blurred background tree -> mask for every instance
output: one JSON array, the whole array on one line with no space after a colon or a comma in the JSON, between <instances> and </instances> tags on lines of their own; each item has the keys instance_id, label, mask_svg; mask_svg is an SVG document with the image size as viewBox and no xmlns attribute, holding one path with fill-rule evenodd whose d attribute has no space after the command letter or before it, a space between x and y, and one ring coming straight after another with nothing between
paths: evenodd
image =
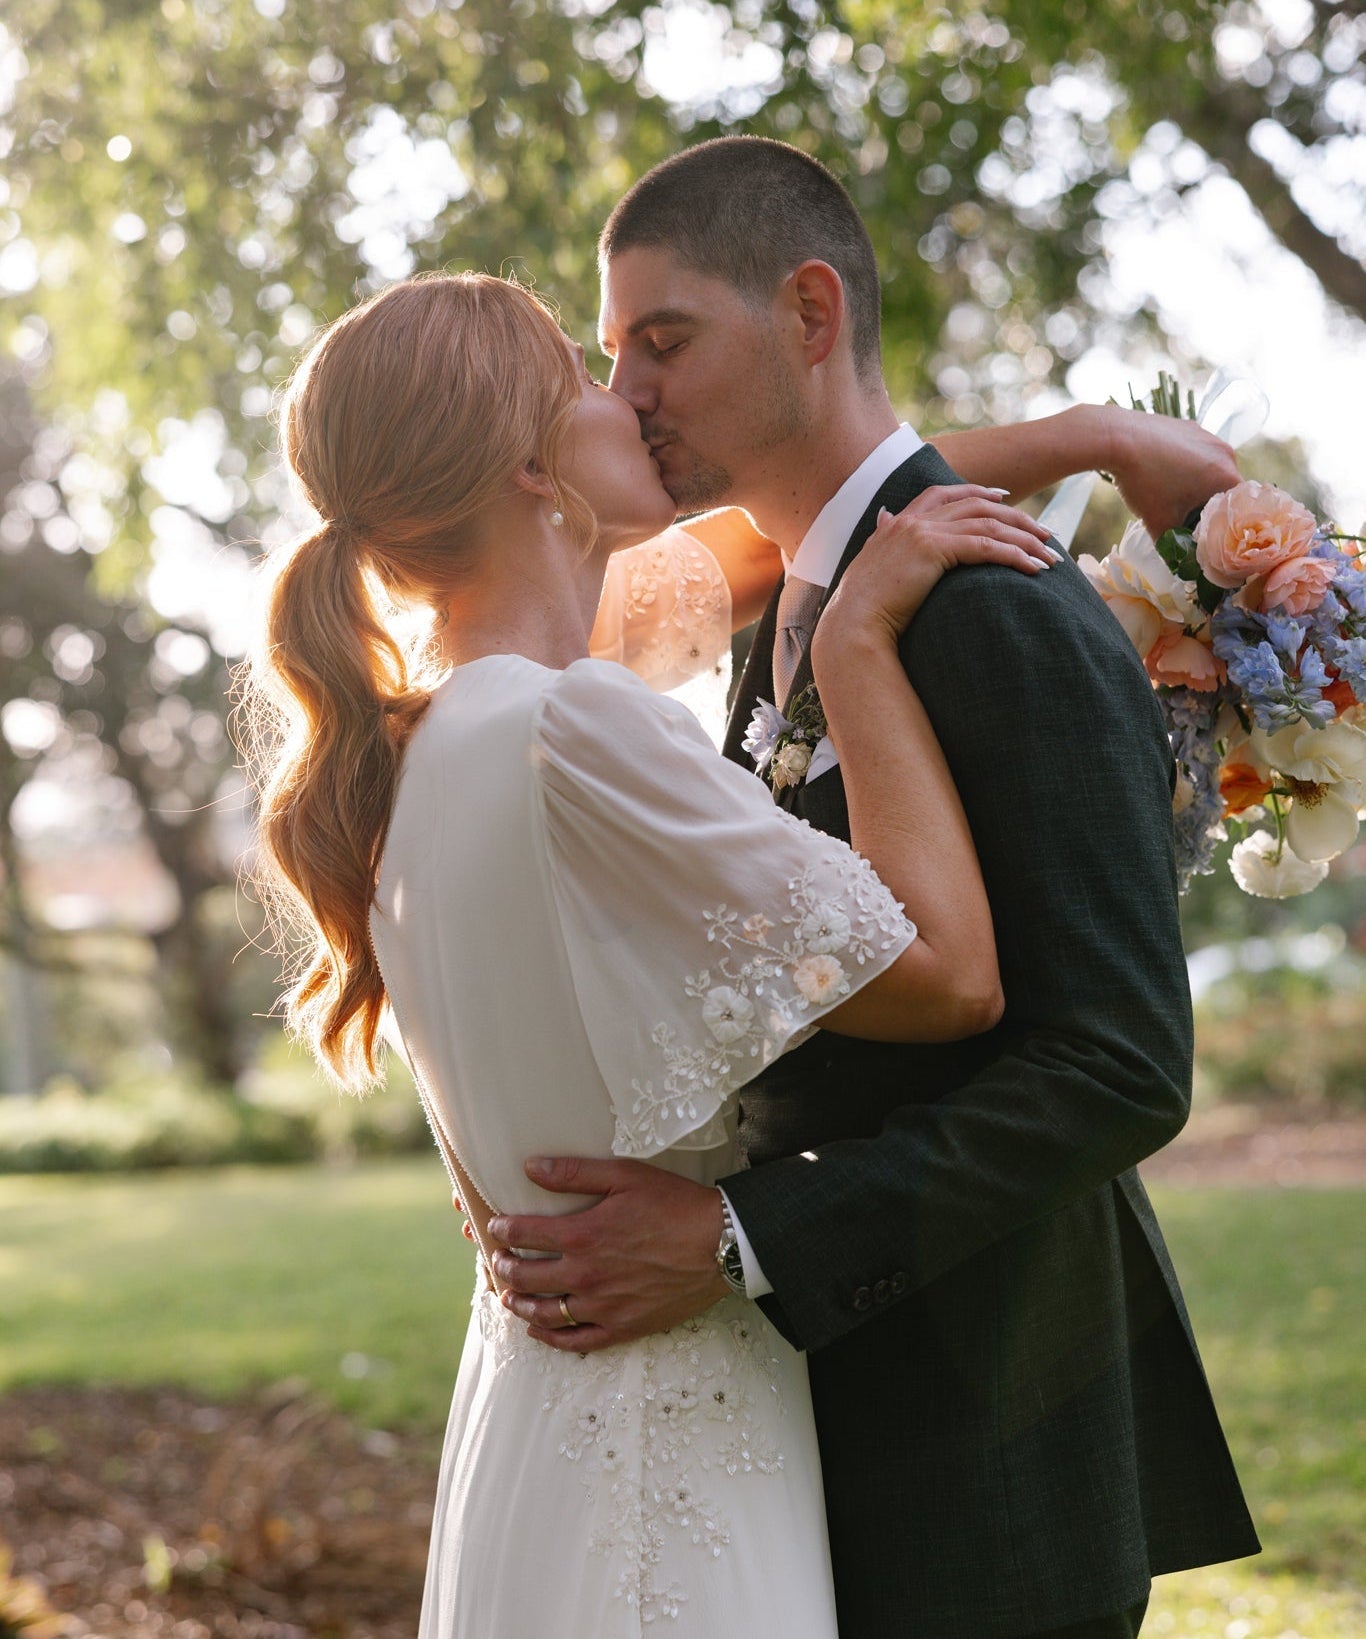
<instances>
[{"instance_id":1,"label":"blurred background tree","mask_svg":"<svg viewBox=\"0 0 1366 1639\"><path fill-rule=\"evenodd\" d=\"M559 302L571 330L592 342L596 229L631 179L680 144L736 129L777 136L815 152L848 183L883 262L887 372L900 405L925 429L1016 416L1057 398L1070 366L1095 345L1197 368L1199 361L1163 335L1156 302L1115 277L1114 245L1178 217L1191 193L1224 176L1244 211L1305 265L1349 329L1366 319L1362 205L1365 22L1354 7L1297 0L1117 0L1099 11L1077 0L1047 9L1008 0L949 11L895 0L661 0L121 0L10 0L0 34L0 624L3 940L14 954L7 1039L34 1005L18 974L110 959L93 932L117 924L152 955L162 1041L207 1082L233 1087L260 1035L246 1000L269 987L229 959L257 931L250 905L231 912L233 857L247 839L224 723L226 664L242 650L245 570L288 512L272 450L271 397L303 342L359 295L418 267L516 268ZM153 859L142 904L58 926L31 863L54 835L70 850L112 828ZM1328 889L1290 909L1245 901L1221 878L1191 900L1194 938L1322 919ZM29 1054L15 1084L64 1066Z\"/></svg>"}]
</instances>

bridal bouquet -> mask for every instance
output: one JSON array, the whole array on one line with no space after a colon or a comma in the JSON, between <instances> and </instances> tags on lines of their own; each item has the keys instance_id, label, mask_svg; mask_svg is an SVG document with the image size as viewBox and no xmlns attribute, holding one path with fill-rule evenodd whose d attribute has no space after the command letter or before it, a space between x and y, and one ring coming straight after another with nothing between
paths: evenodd
<instances>
[{"instance_id":1,"label":"bridal bouquet","mask_svg":"<svg viewBox=\"0 0 1366 1639\"><path fill-rule=\"evenodd\" d=\"M1182 891L1195 873L1205 874L1230 822L1242 833L1229 862L1238 885L1250 894L1277 899L1309 891L1325 878L1329 861L1354 844L1366 795L1366 563L1359 538L1340 534L1275 486L1248 480L1208 501L1193 528L1169 529L1155 542L1137 522L1102 560L1083 555L1079 565L1129 634L1157 690L1178 767L1174 807Z\"/></svg>"}]
</instances>

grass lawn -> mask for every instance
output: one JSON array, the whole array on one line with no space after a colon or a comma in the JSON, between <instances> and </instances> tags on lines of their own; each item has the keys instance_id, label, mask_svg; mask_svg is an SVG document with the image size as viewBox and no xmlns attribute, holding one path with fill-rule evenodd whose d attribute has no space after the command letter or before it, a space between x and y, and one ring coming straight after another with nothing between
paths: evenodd
<instances>
[{"instance_id":1,"label":"grass lawn","mask_svg":"<svg viewBox=\"0 0 1366 1639\"><path fill-rule=\"evenodd\" d=\"M219 1397L296 1376L369 1426L444 1426L472 1289L472 1247L461 1237L444 1170L434 1156L338 1169L306 1166L95 1176L0 1177L0 1391L20 1384L78 1382L138 1385L173 1382Z\"/></svg>"},{"instance_id":2,"label":"grass lawn","mask_svg":"<svg viewBox=\"0 0 1366 1639\"><path fill-rule=\"evenodd\" d=\"M436 1432L444 1419L471 1287L470 1248L459 1235L444 1175L435 1159L371 1164L351 1170L280 1168L108 1178L0 1177L0 1389L35 1382L179 1383L218 1396L295 1375L370 1426L406 1424ZM1366 1419L1365 1192L1166 1189L1154 1192L1183 1278L1213 1384L1267 1550L1259 1560L1162 1579L1144 1634L1167 1639L1359 1639L1366 1630L1366 1597L1350 1585L1366 1557Z\"/></svg>"},{"instance_id":3,"label":"grass lawn","mask_svg":"<svg viewBox=\"0 0 1366 1639\"><path fill-rule=\"evenodd\" d=\"M1366 1273L1366 1191L1210 1190L1152 1190L1185 1290L1208 1371L1265 1549L1258 1559L1159 1579L1143 1635L1188 1639L1360 1639L1366 1632Z\"/></svg>"}]
</instances>

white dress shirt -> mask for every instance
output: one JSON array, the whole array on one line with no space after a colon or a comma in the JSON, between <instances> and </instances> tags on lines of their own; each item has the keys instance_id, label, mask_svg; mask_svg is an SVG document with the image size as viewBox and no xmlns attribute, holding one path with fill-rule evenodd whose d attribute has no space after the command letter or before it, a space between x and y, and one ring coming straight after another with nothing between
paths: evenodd
<instances>
[{"instance_id":1,"label":"white dress shirt","mask_svg":"<svg viewBox=\"0 0 1366 1639\"><path fill-rule=\"evenodd\" d=\"M791 559L783 552L785 572L827 589L830 585L857 523L882 485L897 468L919 451L924 442L909 424L903 423L867 456L819 511ZM746 1295L753 1299L773 1291L731 1202L721 1191L729 1206L744 1270Z\"/></svg>"}]
</instances>

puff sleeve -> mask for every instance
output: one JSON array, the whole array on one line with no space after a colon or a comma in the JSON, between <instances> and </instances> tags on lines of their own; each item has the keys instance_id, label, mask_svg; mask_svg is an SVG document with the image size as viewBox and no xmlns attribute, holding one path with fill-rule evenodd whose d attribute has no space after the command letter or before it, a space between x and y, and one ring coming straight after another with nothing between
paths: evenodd
<instances>
[{"instance_id":1,"label":"puff sleeve","mask_svg":"<svg viewBox=\"0 0 1366 1639\"><path fill-rule=\"evenodd\" d=\"M721 567L708 547L680 526L673 526L648 542L613 553L608 565L590 651L595 658L620 662L660 693L668 693L689 707L718 747L724 737L731 670L731 594Z\"/></svg>"},{"instance_id":2,"label":"puff sleeve","mask_svg":"<svg viewBox=\"0 0 1366 1639\"><path fill-rule=\"evenodd\" d=\"M824 1014L890 965L916 934L872 868L847 846L777 808L762 781L719 756L687 708L654 693L618 666L587 659L570 666L543 695L533 723L533 759L544 826L550 888L584 1026L615 1113L614 1153L644 1159L671 1147L708 1148L725 1140L725 1116L736 1091L786 1050L808 1037Z\"/></svg>"}]
</instances>

